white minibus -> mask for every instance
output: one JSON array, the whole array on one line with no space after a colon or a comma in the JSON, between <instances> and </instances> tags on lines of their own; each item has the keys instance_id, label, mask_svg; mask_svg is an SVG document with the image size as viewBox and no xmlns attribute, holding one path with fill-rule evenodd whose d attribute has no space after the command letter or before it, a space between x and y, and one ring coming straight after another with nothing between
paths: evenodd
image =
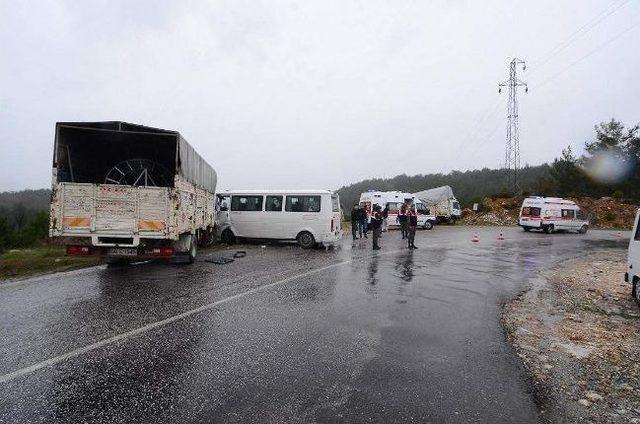
<instances>
[{"instance_id":1,"label":"white minibus","mask_svg":"<svg viewBox=\"0 0 640 424\"><path fill-rule=\"evenodd\" d=\"M436 222L436 218L424 204L412 194L404 192L396 191L380 192L382 191L369 191L361 193L359 205L365 209L370 219L372 209L373 205L378 205L383 209L388 206L388 212L387 225L391 228L399 226L398 212L403 202L408 199L414 200L418 216L418 226L428 230L432 229Z\"/></svg>"},{"instance_id":2,"label":"white minibus","mask_svg":"<svg viewBox=\"0 0 640 424\"><path fill-rule=\"evenodd\" d=\"M631 236L628 249L628 269L625 275L625 281L631 283L632 287L632 295L640 304L640 230L639 226L640 210L638 210L635 220L635 224Z\"/></svg>"},{"instance_id":3,"label":"white minibus","mask_svg":"<svg viewBox=\"0 0 640 424\"><path fill-rule=\"evenodd\" d=\"M341 208L338 194L325 190L244 190L240 191L227 191L217 195L217 231L223 242L232 243L236 238L257 239L267 239L285 241L296 241L302 248L310 248L317 244L332 246L342 237L341 220Z\"/></svg>"},{"instance_id":4,"label":"white minibus","mask_svg":"<svg viewBox=\"0 0 640 424\"><path fill-rule=\"evenodd\" d=\"M572 201L560 198L535 196L531 196L524 199L519 216L519 225L526 231L533 229L539 229L549 234L555 231L566 231L571 230L584 234L588 231L589 222L587 218L577 205Z\"/></svg>"}]
</instances>

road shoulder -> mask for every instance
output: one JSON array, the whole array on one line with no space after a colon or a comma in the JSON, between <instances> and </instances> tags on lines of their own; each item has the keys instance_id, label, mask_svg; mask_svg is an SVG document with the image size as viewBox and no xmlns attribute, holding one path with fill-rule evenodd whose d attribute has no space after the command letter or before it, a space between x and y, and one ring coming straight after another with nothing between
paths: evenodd
<instances>
[{"instance_id":1,"label":"road shoulder","mask_svg":"<svg viewBox=\"0 0 640 424\"><path fill-rule=\"evenodd\" d=\"M542 419L547 422L640 422L640 318L640 309L630 296L630 285L623 281L626 259L623 252L593 253L584 258L565 261L555 270L542 274L532 281L529 289L505 306L502 321L509 339L533 379Z\"/></svg>"}]
</instances>

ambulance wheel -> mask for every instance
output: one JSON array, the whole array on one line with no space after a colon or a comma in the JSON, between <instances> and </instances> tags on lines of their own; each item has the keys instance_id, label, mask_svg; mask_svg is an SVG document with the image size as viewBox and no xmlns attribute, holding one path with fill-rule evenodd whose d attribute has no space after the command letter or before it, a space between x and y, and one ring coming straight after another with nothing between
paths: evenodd
<instances>
[{"instance_id":1,"label":"ambulance wheel","mask_svg":"<svg viewBox=\"0 0 640 424\"><path fill-rule=\"evenodd\" d=\"M522 227L525 232L529 232L531 229L530 227L524 226Z\"/></svg>"},{"instance_id":2,"label":"ambulance wheel","mask_svg":"<svg viewBox=\"0 0 640 424\"><path fill-rule=\"evenodd\" d=\"M429 230L433 229L433 223L429 220L424 223L423 227L425 230Z\"/></svg>"},{"instance_id":3,"label":"ambulance wheel","mask_svg":"<svg viewBox=\"0 0 640 424\"><path fill-rule=\"evenodd\" d=\"M233 244L236 242L236 238L234 234L231 230L227 228L223 231L221 235L221 239L224 243L229 244Z\"/></svg>"},{"instance_id":4,"label":"ambulance wheel","mask_svg":"<svg viewBox=\"0 0 640 424\"><path fill-rule=\"evenodd\" d=\"M588 230L588 226L587 225L583 225L578 232L581 234L586 234Z\"/></svg>"},{"instance_id":5,"label":"ambulance wheel","mask_svg":"<svg viewBox=\"0 0 640 424\"><path fill-rule=\"evenodd\" d=\"M304 249L309 249L315 246L315 240L313 236L310 232L306 231L301 231L296 238L296 239L299 245Z\"/></svg>"},{"instance_id":6,"label":"ambulance wheel","mask_svg":"<svg viewBox=\"0 0 640 424\"><path fill-rule=\"evenodd\" d=\"M548 234L550 234L554 232L554 225L552 224L550 224L544 227L544 232Z\"/></svg>"},{"instance_id":7,"label":"ambulance wheel","mask_svg":"<svg viewBox=\"0 0 640 424\"><path fill-rule=\"evenodd\" d=\"M640 304L640 280L636 277L635 277L632 283L632 296L634 300Z\"/></svg>"}]
</instances>

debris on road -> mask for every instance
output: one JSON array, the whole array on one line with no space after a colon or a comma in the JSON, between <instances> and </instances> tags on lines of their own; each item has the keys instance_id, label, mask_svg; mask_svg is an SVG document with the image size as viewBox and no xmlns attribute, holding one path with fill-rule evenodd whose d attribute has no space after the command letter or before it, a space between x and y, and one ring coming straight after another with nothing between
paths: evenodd
<instances>
[{"instance_id":1,"label":"debris on road","mask_svg":"<svg viewBox=\"0 0 640 424\"><path fill-rule=\"evenodd\" d=\"M622 280L627 260L622 252L593 254L586 258L567 261L559 270L534 280L531 289L506 306L503 315L503 323L510 341L532 375L540 402L543 421L558 422L640 422L640 310L630 295L630 285Z\"/></svg>"}]
</instances>

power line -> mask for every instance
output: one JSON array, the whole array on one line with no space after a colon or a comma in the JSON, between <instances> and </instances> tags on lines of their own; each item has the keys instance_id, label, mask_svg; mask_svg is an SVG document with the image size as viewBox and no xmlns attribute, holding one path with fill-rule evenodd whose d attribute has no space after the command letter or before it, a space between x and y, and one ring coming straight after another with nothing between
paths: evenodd
<instances>
[{"instance_id":1,"label":"power line","mask_svg":"<svg viewBox=\"0 0 640 424\"><path fill-rule=\"evenodd\" d=\"M576 41L582 35L584 35L614 13L627 4L631 0L624 0L620 2L616 1L612 3L604 10L580 27L569 36L567 40L557 45L541 58L531 66L538 69L550 61L555 56L564 50Z\"/></svg>"},{"instance_id":2,"label":"power line","mask_svg":"<svg viewBox=\"0 0 640 424\"><path fill-rule=\"evenodd\" d=\"M611 43L624 35L639 25L640 25L640 21L633 24L609 39L594 49L589 52L578 59L572 62L562 69L545 80L536 86L541 87L547 84L560 75L578 63L592 55L598 51Z\"/></svg>"}]
</instances>

